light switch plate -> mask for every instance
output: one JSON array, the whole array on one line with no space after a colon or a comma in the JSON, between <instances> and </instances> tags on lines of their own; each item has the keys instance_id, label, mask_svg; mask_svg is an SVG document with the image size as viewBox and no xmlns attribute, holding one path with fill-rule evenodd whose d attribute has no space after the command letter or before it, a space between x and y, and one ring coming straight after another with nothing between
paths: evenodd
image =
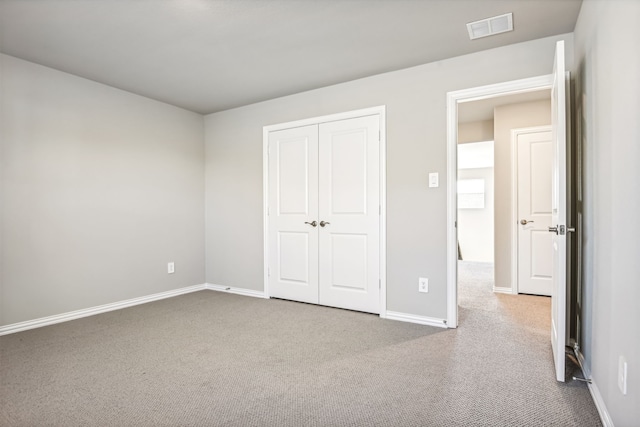
<instances>
[{"instance_id":1,"label":"light switch plate","mask_svg":"<svg viewBox=\"0 0 640 427\"><path fill-rule=\"evenodd\" d=\"M435 173L429 173L429 187L431 188L438 187L439 185L439 175L436 171Z\"/></svg>"},{"instance_id":2,"label":"light switch plate","mask_svg":"<svg viewBox=\"0 0 640 427\"><path fill-rule=\"evenodd\" d=\"M627 371L628 367L626 359L623 355L619 357L618 381L618 386L623 395L627 395Z\"/></svg>"}]
</instances>

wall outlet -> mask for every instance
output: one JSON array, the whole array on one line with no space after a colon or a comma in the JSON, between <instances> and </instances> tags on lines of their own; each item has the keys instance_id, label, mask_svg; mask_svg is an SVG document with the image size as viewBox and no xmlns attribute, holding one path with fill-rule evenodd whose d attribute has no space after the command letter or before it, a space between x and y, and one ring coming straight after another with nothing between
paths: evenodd
<instances>
[{"instance_id":1,"label":"wall outlet","mask_svg":"<svg viewBox=\"0 0 640 427\"><path fill-rule=\"evenodd\" d=\"M428 293L428 278L419 278L419 284L418 291L424 293Z\"/></svg>"},{"instance_id":2,"label":"wall outlet","mask_svg":"<svg viewBox=\"0 0 640 427\"><path fill-rule=\"evenodd\" d=\"M624 356L619 356L618 382L618 386L623 395L627 395L627 362Z\"/></svg>"},{"instance_id":3,"label":"wall outlet","mask_svg":"<svg viewBox=\"0 0 640 427\"><path fill-rule=\"evenodd\" d=\"M168 274L172 274L175 273L175 263L173 262L169 262L167 265L167 270Z\"/></svg>"}]
</instances>

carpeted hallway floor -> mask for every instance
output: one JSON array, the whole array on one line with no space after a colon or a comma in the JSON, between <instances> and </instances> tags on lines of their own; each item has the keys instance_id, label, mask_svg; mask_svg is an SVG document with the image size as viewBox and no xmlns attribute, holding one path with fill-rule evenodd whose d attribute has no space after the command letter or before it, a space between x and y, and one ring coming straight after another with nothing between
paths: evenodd
<instances>
[{"instance_id":1,"label":"carpeted hallway floor","mask_svg":"<svg viewBox=\"0 0 640 427\"><path fill-rule=\"evenodd\" d=\"M485 266L461 263L460 296L460 328L449 330L387 320L371 315L279 300L264 300L210 291L198 292L66 323L0 337L0 425L9 426L600 426L598 415L585 384L573 382L559 384L554 379L549 336L549 298L500 295L491 293L491 273Z\"/></svg>"}]
</instances>

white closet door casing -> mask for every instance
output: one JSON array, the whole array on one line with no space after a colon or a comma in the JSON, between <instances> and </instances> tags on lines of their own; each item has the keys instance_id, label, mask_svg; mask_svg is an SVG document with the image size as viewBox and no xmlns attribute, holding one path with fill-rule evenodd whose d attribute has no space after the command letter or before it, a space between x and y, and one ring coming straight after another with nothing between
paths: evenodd
<instances>
[{"instance_id":1,"label":"white closet door casing","mask_svg":"<svg viewBox=\"0 0 640 427\"><path fill-rule=\"evenodd\" d=\"M379 249L380 209L379 133L380 129L379 116L375 115L320 124L319 132L319 220L330 224L319 228L320 250L319 277L319 304L374 313L379 313L380 307L379 271L380 257Z\"/></svg>"},{"instance_id":2,"label":"white closet door casing","mask_svg":"<svg viewBox=\"0 0 640 427\"><path fill-rule=\"evenodd\" d=\"M551 296L553 260L552 247L552 237L548 230L551 225L552 149L552 136L551 131L534 132L517 134L518 188L518 292L530 294ZM522 220L528 222L522 225Z\"/></svg>"},{"instance_id":3,"label":"white closet door casing","mask_svg":"<svg viewBox=\"0 0 640 427\"><path fill-rule=\"evenodd\" d=\"M269 197L268 205L269 237L269 293L271 297L284 298L303 302L318 303L318 236L319 228L304 223L318 220L318 125L313 125L272 132L269 135Z\"/></svg>"}]
</instances>

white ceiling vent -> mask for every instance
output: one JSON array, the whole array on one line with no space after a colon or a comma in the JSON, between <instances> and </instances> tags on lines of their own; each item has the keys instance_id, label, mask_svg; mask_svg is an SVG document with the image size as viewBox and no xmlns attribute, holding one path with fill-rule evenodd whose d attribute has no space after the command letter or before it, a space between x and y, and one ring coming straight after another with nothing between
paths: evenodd
<instances>
[{"instance_id":1,"label":"white ceiling vent","mask_svg":"<svg viewBox=\"0 0 640 427\"><path fill-rule=\"evenodd\" d=\"M473 22L467 24L468 33L471 40L514 30L513 29L513 17L511 12L503 15L493 17Z\"/></svg>"}]
</instances>

